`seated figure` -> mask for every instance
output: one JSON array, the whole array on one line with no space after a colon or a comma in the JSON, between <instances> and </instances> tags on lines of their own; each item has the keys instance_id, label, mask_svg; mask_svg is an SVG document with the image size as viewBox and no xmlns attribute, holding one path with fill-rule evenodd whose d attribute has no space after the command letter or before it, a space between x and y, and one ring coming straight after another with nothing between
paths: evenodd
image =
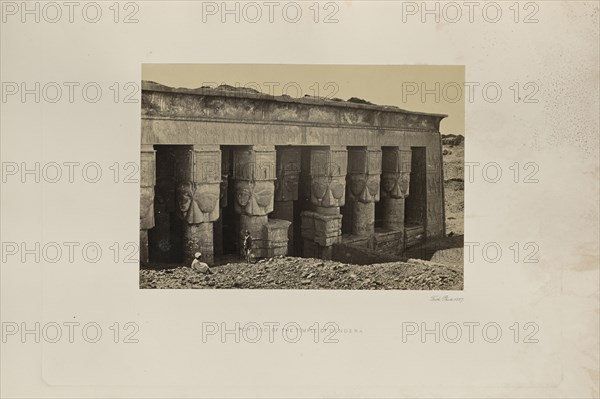
<instances>
[{"instance_id":1,"label":"seated figure","mask_svg":"<svg viewBox=\"0 0 600 399\"><path fill-rule=\"evenodd\" d=\"M208 265L209 264L200 261L201 253L197 251L194 255L194 259L191 265L191 268L196 271L205 274L212 274L212 271Z\"/></svg>"}]
</instances>

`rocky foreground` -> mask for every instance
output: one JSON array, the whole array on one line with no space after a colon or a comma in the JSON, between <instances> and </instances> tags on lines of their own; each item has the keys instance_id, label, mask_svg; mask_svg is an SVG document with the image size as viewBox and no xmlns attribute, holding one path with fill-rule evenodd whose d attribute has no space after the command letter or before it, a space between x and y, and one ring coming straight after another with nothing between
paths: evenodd
<instances>
[{"instance_id":1,"label":"rocky foreground","mask_svg":"<svg viewBox=\"0 0 600 399\"><path fill-rule=\"evenodd\" d=\"M318 259L286 257L263 259L255 264L234 263L213 267L213 274L205 275L194 271L188 267L181 267L160 270L140 269L140 288L164 288L168 289L179 288L266 289L366 289L427 290L461 290L463 286L463 273L462 268L441 265L419 260L411 260L407 263L399 262L368 265L352 265Z\"/></svg>"}]
</instances>

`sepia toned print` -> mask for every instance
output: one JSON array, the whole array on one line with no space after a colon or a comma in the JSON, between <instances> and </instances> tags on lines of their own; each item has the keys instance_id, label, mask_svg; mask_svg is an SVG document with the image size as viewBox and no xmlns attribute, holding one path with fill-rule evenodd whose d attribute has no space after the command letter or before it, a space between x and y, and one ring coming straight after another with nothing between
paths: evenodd
<instances>
[{"instance_id":1,"label":"sepia toned print","mask_svg":"<svg viewBox=\"0 0 600 399\"><path fill-rule=\"evenodd\" d=\"M378 105L362 98L274 95L246 87L223 84L196 88L174 88L152 81L142 81L142 173L140 219L140 288L447 289L463 289L462 256L463 238L462 135L441 136L440 125L446 114L408 110L392 105ZM212 274L198 273L191 265L195 260L208 264ZM445 179L445 158L454 155L452 179ZM449 187L452 204L445 202L445 185ZM448 231L448 221L455 229Z\"/></svg>"}]
</instances>

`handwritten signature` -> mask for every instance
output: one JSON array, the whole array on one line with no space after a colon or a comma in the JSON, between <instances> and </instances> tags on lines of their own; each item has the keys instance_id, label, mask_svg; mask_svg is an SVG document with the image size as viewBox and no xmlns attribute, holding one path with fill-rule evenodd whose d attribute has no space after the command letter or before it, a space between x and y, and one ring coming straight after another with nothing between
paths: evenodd
<instances>
[{"instance_id":1,"label":"handwritten signature","mask_svg":"<svg viewBox=\"0 0 600 399\"><path fill-rule=\"evenodd\" d=\"M462 297L451 297L447 295L442 296L436 295L434 295L430 297L431 302L432 301L450 301L461 302L465 299Z\"/></svg>"}]
</instances>

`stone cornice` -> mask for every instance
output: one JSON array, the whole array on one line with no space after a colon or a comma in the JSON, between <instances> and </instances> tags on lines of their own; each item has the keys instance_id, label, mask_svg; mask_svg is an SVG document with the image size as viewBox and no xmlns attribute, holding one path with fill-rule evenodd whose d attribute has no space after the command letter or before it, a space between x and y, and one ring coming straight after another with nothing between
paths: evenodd
<instances>
[{"instance_id":1,"label":"stone cornice","mask_svg":"<svg viewBox=\"0 0 600 399\"><path fill-rule=\"evenodd\" d=\"M250 120L242 119L220 118L198 117L194 118L186 117L152 116L142 116L141 120L146 120L150 121L154 120L161 121L186 122L222 123L235 124L249 124L271 126L294 126L305 127L326 128L339 129L337 128L363 130L368 129L372 131L416 132L433 133L440 133L435 129L425 129L402 127L387 127L368 125L333 124L323 123L315 123L299 121L286 121L282 120L272 121Z\"/></svg>"},{"instance_id":2,"label":"stone cornice","mask_svg":"<svg viewBox=\"0 0 600 399\"><path fill-rule=\"evenodd\" d=\"M252 91L240 89L225 90L208 88L194 89L175 89L149 82L142 82L142 119L172 120L223 123L246 123L270 125L288 125L362 129L366 128L375 129L432 132L439 132L439 123L447 115L412 112L395 107L330 100L310 97L295 99L285 96L276 97Z\"/></svg>"}]
</instances>

